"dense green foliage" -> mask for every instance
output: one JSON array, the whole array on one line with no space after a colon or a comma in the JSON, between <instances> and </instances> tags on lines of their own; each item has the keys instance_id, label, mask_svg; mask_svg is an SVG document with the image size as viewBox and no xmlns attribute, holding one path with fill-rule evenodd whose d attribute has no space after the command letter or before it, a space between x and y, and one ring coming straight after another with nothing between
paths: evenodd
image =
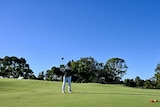
<instances>
[{"instance_id":1,"label":"dense green foliage","mask_svg":"<svg viewBox=\"0 0 160 107\"><path fill-rule=\"evenodd\" d=\"M37 80L32 80L4 79L0 79L0 106L3 107L159 107L159 102L153 103L149 101L153 99L158 100L160 100L160 90L142 89L126 87L122 85L103 84L89 83L73 83L72 86L73 92L72 94L66 93L62 94L61 91L61 87L62 83L60 82L41 81Z\"/></svg>"},{"instance_id":2,"label":"dense green foliage","mask_svg":"<svg viewBox=\"0 0 160 107\"><path fill-rule=\"evenodd\" d=\"M107 72L108 77L106 78L111 81L108 82L113 82L111 83L116 82L116 83L120 82L121 78L123 77L126 72L128 67L127 66L125 62L125 60L118 58L113 58L109 59L106 63L105 68Z\"/></svg>"},{"instance_id":3,"label":"dense green foliage","mask_svg":"<svg viewBox=\"0 0 160 107\"><path fill-rule=\"evenodd\" d=\"M32 70L30 69L29 64L27 64L25 59L23 58L18 58L14 56L10 57L8 56L3 57L5 58L0 58L0 76L4 77L5 79L5 77L10 78L17 78L21 76L25 78L35 78L35 77Z\"/></svg>"},{"instance_id":4,"label":"dense green foliage","mask_svg":"<svg viewBox=\"0 0 160 107\"><path fill-rule=\"evenodd\" d=\"M134 81L134 79L126 79L124 80L124 84L127 86L141 88L155 89L160 89L158 85L158 83L156 79L155 78L155 77L145 80L139 79L141 78L137 76Z\"/></svg>"},{"instance_id":5,"label":"dense green foliage","mask_svg":"<svg viewBox=\"0 0 160 107\"><path fill-rule=\"evenodd\" d=\"M94 58L90 57L89 57L80 58L80 59L76 61L69 61L71 62L71 66L72 70L73 78L72 80L75 82L90 82L111 83L120 83L121 81L122 76L126 73L128 67L127 66L125 62L125 60L118 58L111 58L111 59L107 61L105 65L102 63L98 63ZM41 72L39 75L39 77L44 78L45 76L47 80L54 80L54 76L52 75L62 75L60 68L52 67L51 70L47 70L45 75L44 72Z\"/></svg>"}]
</instances>

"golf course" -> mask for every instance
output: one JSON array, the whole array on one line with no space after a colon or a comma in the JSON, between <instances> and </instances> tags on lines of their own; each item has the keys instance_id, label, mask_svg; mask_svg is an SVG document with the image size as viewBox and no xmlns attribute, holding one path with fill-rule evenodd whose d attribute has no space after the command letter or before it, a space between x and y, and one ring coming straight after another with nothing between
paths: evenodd
<instances>
[{"instance_id":1,"label":"golf course","mask_svg":"<svg viewBox=\"0 0 160 107\"><path fill-rule=\"evenodd\" d=\"M158 107L160 106L160 102L150 102L150 100L160 100L160 90L146 89L145 89L126 87L122 85L112 84L106 84L86 83L72 83L72 87L73 91L71 94L67 93L62 94L61 92L61 88L62 82L48 81L31 80L5 79L0 79L0 107ZM66 90L67 92L67 87L66 86Z\"/></svg>"}]
</instances>

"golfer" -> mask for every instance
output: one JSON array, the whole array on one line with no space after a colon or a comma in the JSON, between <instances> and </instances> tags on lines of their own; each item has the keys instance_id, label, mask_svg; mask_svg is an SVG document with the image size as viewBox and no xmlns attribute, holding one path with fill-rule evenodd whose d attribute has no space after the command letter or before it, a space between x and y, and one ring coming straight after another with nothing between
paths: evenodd
<instances>
[{"instance_id":1,"label":"golfer","mask_svg":"<svg viewBox=\"0 0 160 107\"><path fill-rule=\"evenodd\" d=\"M65 66L65 68L63 72L64 73L63 78L62 91L62 93L65 93L65 87L67 80L68 82L68 93L69 93L73 92L71 90L71 77L72 79L71 72L71 62L67 62L69 63Z\"/></svg>"}]
</instances>

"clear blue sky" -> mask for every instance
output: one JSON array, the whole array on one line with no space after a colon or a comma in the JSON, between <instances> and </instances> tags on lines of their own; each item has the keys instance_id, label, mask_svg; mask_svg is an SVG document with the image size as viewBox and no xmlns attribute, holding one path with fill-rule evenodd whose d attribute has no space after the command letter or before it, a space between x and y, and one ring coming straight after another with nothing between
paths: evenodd
<instances>
[{"instance_id":1,"label":"clear blue sky","mask_svg":"<svg viewBox=\"0 0 160 107\"><path fill-rule=\"evenodd\" d=\"M37 76L39 72L47 70L54 66L59 66L61 63L65 63L70 60L77 60L83 57L92 57L99 62L107 63L105 62L111 58L118 57L124 59L129 67L127 73L123 78L134 78L139 75L141 79L148 79L154 76L155 71L154 70L156 66L160 61L160 47L159 43L160 39L160 0L0 0L0 57L2 58L6 56L15 56L19 58L21 57L25 58L36 76ZM61 57L65 58L63 62L62 62Z\"/></svg>"}]
</instances>

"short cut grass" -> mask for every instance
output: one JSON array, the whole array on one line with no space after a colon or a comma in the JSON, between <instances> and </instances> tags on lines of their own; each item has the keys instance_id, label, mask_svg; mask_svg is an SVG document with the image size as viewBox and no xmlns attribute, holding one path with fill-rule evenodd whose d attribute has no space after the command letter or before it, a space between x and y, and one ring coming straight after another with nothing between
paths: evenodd
<instances>
[{"instance_id":1,"label":"short cut grass","mask_svg":"<svg viewBox=\"0 0 160 107\"><path fill-rule=\"evenodd\" d=\"M142 89L126 87L122 85L103 84L89 83L72 83L73 94L66 93L62 94L61 92L61 88L62 82L50 82L48 81L30 80L6 79L0 79L0 107L159 107L160 103L160 102L150 102L150 100L160 100L160 90Z\"/></svg>"}]
</instances>

